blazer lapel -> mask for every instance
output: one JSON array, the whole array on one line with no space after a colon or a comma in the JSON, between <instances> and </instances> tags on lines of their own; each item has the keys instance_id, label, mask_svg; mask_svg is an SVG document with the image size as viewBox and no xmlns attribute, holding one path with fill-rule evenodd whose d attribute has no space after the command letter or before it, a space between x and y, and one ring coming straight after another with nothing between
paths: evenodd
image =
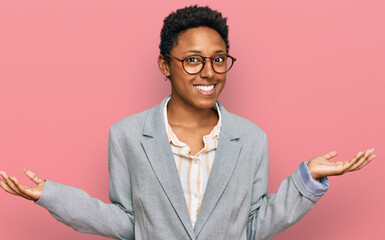
<instances>
[{"instance_id":1,"label":"blazer lapel","mask_svg":"<svg viewBox=\"0 0 385 240\"><path fill-rule=\"evenodd\" d=\"M222 123L216 153L208 182L200 208L194 229L196 237L198 235L214 209L229 181L235 168L241 148L241 145L234 140L239 139L239 134L237 130L237 127L232 119L231 113L227 112L225 108L218 102L221 111Z\"/></svg>"},{"instance_id":2,"label":"blazer lapel","mask_svg":"<svg viewBox=\"0 0 385 240\"><path fill-rule=\"evenodd\" d=\"M160 104L149 110L143 130L143 135L148 136L148 138L142 141L142 145L153 170L170 202L189 235L191 239L195 239L194 231L191 222L186 202L177 169L171 149L165 128L165 124L163 116L163 108L166 97Z\"/></svg>"}]
</instances>

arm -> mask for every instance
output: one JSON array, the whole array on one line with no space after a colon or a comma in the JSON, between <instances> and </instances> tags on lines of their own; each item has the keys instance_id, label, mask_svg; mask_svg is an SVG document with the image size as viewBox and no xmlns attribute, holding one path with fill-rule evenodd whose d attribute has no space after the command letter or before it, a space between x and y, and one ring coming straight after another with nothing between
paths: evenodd
<instances>
[{"instance_id":1,"label":"arm","mask_svg":"<svg viewBox=\"0 0 385 240\"><path fill-rule=\"evenodd\" d=\"M109 149L108 153L110 177L110 199L113 204L108 204L104 203L98 199L90 197L85 191L74 187L64 185L47 180L45 181L38 178L35 174L30 171L26 171L27 176L37 181L41 182L40 186L42 194L36 194L37 189L22 186L15 178L7 177L21 194L14 194L33 200L38 200L35 203L47 209L53 217L80 232L95 234L101 235L117 239L134 239L134 217L131 194L131 185L130 178L125 159L119 146L114 136L111 127L109 137ZM32 197L32 191L36 193ZM13 190L9 186L8 190Z\"/></svg>"},{"instance_id":2,"label":"arm","mask_svg":"<svg viewBox=\"0 0 385 240\"><path fill-rule=\"evenodd\" d=\"M327 176L342 174L346 172L360 169L371 161L376 155L369 157L368 150L365 154L359 153L351 160L343 162L328 162L328 160L337 154L331 152L322 156L319 156L311 160L308 165L303 163L299 167L296 171L282 182L277 192L267 195L266 192L268 169L268 146L266 133L263 137L261 159L257 167L254 180L252 201L249 218L248 227L248 239L268 239L277 235L300 220L305 214L313 208L318 200L328 190L328 183ZM265 194L259 194L262 187ZM317 182L314 178L315 177L321 182ZM342 163L345 166L341 167ZM329 167L333 165L336 167Z\"/></svg>"}]
</instances>

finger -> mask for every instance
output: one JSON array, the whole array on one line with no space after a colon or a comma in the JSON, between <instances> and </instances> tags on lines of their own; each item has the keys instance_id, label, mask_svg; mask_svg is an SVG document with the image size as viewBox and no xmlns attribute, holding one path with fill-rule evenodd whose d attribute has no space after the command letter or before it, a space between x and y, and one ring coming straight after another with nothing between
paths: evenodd
<instances>
[{"instance_id":1,"label":"finger","mask_svg":"<svg viewBox=\"0 0 385 240\"><path fill-rule=\"evenodd\" d=\"M369 156L367 157L373 157L371 156L375 155L374 152L374 148L372 148L369 153Z\"/></svg>"},{"instance_id":2,"label":"finger","mask_svg":"<svg viewBox=\"0 0 385 240\"><path fill-rule=\"evenodd\" d=\"M0 180L0 187L6 191L7 192L14 195L19 195L15 192L10 188L9 187L4 181Z\"/></svg>"},{"instance_id":3,"label":"finger","mask_svg":"<svg viewBox=\"0 0 385 240\"><path fill-rule=\"evenodd\" d=\"M9 176L3 171L1 171L1 174L5 182L3 182L6 186L8 190L11 190L11 192L7 191L12 194L17 195L25 198L29 198L24 193L20 192L20 191L16 186L14 182L14 178Z\"/></svg>"},{"instance_id":4,"label":"finger","mask_svg":"<svg viewBox=\"0 0 385 240\"><path fill-rule=\"evenodd\" d=\"M17 177L10 177L10 178L12 181L20 196L26 198L26 199L30 199L30 196L26 194L22 191L19 189L21 188L16 185L18 184L20 184L18 185L23 187L18 181L16 178Z\"/></svg>"},{"instance_id":5,"label":"finger","mask_svg":"<svg viewBox=\"0 0 385 240\"><path fill-rule=\"evenodd\" d=\"M370 158L367 162L366 160L362 165L361 163L361 167L360 165L356 170L355 168L355 171L359 170L369 164L375 157L374 158Z\"/></svg>"},{"instance_id":6,"label":"finger","mask_svg":"<svg viewBox=\"0 0 385 240\"><path fill-rule=\"evenodd\" d=\"M339 171L341 172L338 174L343 174L349 170L355 163L357 163L364 154L364 152L359 152L354 158L348 161L333 162L335 163L335 165L341 166Z\"/></svg>"},{"instance_id":7,"label":"finger","mask_svg":"<svg viewBox=\"0 0 385 240\"><path fill-rule=\"evenodd\" d=\"M336 156L337 154L338 156L338 152L336 151L331 151L326 154L321 156L327 159L328 160Z\"/></svg>"},{"instance_id":8,"label":"finger","mask_svg":"<svg viewBox=\"0 0 385 240\"><path fill-rule=\"evenodd\" d=\"M361 152L357 153L358 154L354 157L356 158L359 158L364 155L365 152Z\"/></svg>"},{"instance_id":9,"label":"finger","mask_svg":"<svg viewBox=\"0 0 385 240\"><path fill-rule=\"evenodd\" d=\"M12 177L11 179L12 179L15 184L15 185L18 189L23 195L23 197L27 199L32 200L32 197L34 196L30 196L32 192L30 190L28 191L24 186L20 184L16 177Z\"/></svg>"},{"instance_id":10,"label":"finger","mask_svg":"<svg viewBox=\"0 0 385 240\"><path fill-rule=\"evenodd\" d=\"M371 152L371 150L366 150L368 151L363 152L363 154L361 154L361 155L357 160L359 161L357 161L344 171L344 173L347 172L358 170L360 166L364 164L367 160L369 155Z\"/></svg>"},{"instance_id":11,"label":"finger","mask_svg":"<svg viewBox=\"0 0 385 240\"><path fill-rule=\"evenodd\" d=\"M45 180L40 179L35 173L30 170L24 169L25 174L35 183L38 184L42 183Z\"/></svg>"},{"instance_id":12,"label":"finger","mask_svg":"<svg viewBox=\"0 0 385 240\"><path fill-rule=\"evenodd\" d=\"M5 173L7 172L1 171L1 174L2 176L5 181L5 182L9 188L10 188L15 192L18 194L20 194L20 193L17 188L14 184L10 177Z\"/></svg>"},{"instance_id":13,"label":"finger","mask_svg":"<svg viewBox=\"0 0 385 240\"><path fill-rule=\"evenodd\" d=\"M366 152L358 152L355 157L351 160L344 162L341 163L345 164L345 169L349 168L361 159L361 157L363 157L365 153Z\"/></svg>"},{"instance_id":14,"label":"finger","mask_svg":"<svg viewBox=\"0 0 385 240\"><path fill-rule=\"evenodd\" d=\"M359 170L364 167L372 161L376 156L377 155L372 155L371 157L356 169L357 170Z\"/></svg>"}]
</instances>

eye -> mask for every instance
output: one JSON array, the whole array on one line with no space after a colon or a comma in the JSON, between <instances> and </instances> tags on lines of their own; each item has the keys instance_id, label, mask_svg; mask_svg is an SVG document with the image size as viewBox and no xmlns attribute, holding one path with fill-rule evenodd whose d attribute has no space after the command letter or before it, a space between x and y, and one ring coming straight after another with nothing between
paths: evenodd
<instances>
[{"instance_id":1,"label":"eye","mask_svg":"<svg viewBox=\"0 0 385 240\"><path fill-rule=\"evenodd\" d=\"M223 56L219 56L214 58L214 62L220 63L225 61L225 57Z\"/></svg>"},{"instance_id":2,"label":"eye","mask_svg":"<svg viewBox=\"0 0 385 240\"><path fill-rule=\"evenodd\" d=\"M199 59L198 58L194 56L191 56L187 58L186 61L189 62L194 63L199 62Z\"/></svg>"}]
</instances>

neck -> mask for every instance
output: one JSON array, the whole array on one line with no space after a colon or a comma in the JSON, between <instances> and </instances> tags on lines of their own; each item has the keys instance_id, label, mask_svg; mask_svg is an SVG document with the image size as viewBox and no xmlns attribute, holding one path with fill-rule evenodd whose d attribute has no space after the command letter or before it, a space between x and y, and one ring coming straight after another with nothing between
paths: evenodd
<instances>
[{"instance_id":1,"label":"neck","mask_svg":"<svg viewBox=\"0 0 385 240\"><path fill-rule=\"evenodd\" d=\"M205 126L217 123L219 117L215 109L210 108L206 109L197 108L187 103L181 99L178 99L172 96L167 105L167 116L170 126L177 126L194 127Z\"/></svg>"}]
</instances>

